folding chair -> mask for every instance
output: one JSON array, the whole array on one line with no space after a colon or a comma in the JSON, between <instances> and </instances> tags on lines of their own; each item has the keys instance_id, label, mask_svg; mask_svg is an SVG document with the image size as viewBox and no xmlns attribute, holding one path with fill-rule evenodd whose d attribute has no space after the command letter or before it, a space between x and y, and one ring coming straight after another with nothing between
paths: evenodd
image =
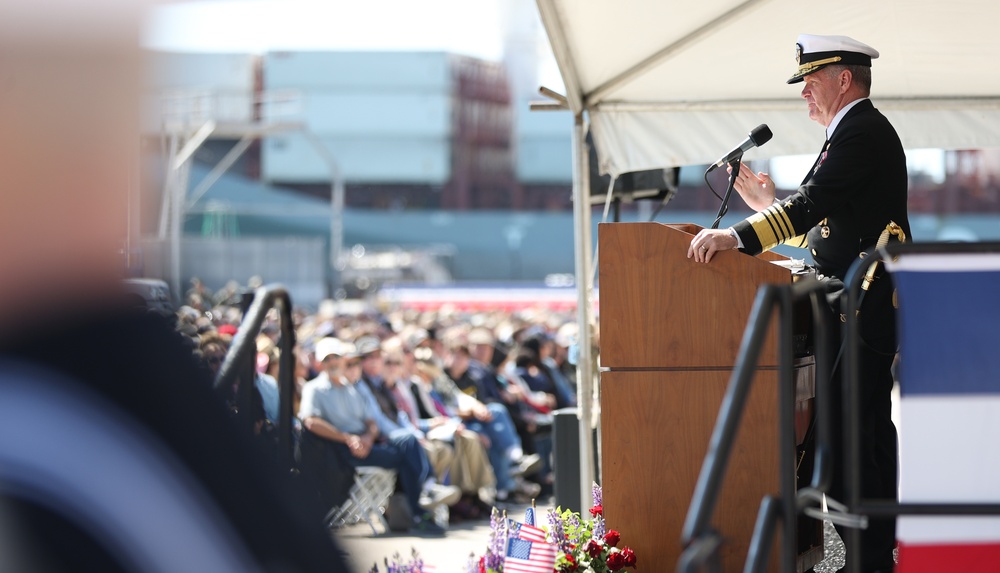
<instances>
[{"instance_id":1,"label":"folding chair","mask_svg":"<svg viewBox=\"0 0 1000 573\"><path fill-rule=\"evenodd\" d=\"M394 470L376 467L362 466L356 468L355 482L350 491L348 499L344 504L331 510L325 518L329 528L337 528L358 523L363 520L371 527L374 535L379 535L372 516L380 522L383 534L389 531L389 526L384 515L389 500L395 490L396 474Z\"/></svg>"}]
</instances>

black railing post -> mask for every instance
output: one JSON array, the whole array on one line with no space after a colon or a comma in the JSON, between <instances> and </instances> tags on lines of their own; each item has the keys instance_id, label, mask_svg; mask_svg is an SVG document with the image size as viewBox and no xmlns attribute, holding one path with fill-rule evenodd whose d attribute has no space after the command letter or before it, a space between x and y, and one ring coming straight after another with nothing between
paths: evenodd
<instances>
[{"instance_id":1,"label":"black railing post","mask_svg":"<svg viewBox=\"0 0 1000 573\"><path fill-rule=\"evenodd\" d=\"M832 474L832 435L831 407L832 391L831 384L834 365L832 357L831 336L829 319L830 315L828 304L819 291L813 290L809 296L813 323L815 368L815 383L816 393L814 402L816 406L814 415L816 428L814 466L810 486L822 492L829 490Z\"/></svg>"},{"instance_id":2,"label":"black railing post","mask_svg":"<svg viewBox=\"0 0 1000 573\"><path fill-rule=\"evenodd\" d=\"M841 310L846 318L844 329L844 358L842 398L843 402L845 451L842 470L845 482L845 504L849 513L858 513L861 497L860 452L860 390L859 385L860 363L860 336L857 315L860 304L860 286L869 266L882 259L880 253L870 250L850 267L846 277L845 286L848 290L847 297ZM845 544L847 548L846 555L845 571L849 573L861 571L861 528L848 528Z\"/></svg>"},{"instance_id":3,"label":"black railing post","mask_svg":"<svg viewBox=\"0 0 1000 573\"><path fill-rule=\"evenodd\" d=\"M793 334L793 308L791 287L782 287L779 292L779 374L778 378L779 392L779 451L782 528L783 532L781 547L780 568L785 573L795 573L797 520L795 465L795 389Z\"/></svg>"},{"instance_id":4,"label":"black railing post","mask_svg":"<svg viewBox=\"0 0 1000 573\"><path fill-rule=\"evenodd\" d=\"M256 355L255 332L250 336L254 352L242 354L238 363L239 373L239 380L237 390L238 421L250 435L254 435L253 403L253 393L255 389L256 367ZM244 320L255 299L254 291L247 289L240 293L240 306ZM237 343L235 337L231 344Z\"/></svg>"},{"instance_id":5,"label":"black railing post","mask_svg":"<svg viewBox=\"0 0 1000 573\"><path fill-rule=\"evenodd\" d=\"M277 300L280 313L281 311L279 348L280 352L278 377L279 389L279 460L283 469L290 469L294 467L293 450L293 406L296 382L295 375L296 360L295 349L296 342L294 326L291 314L291 301L286 293L282 293Z\"/></svg>"},{"instance_id":6,"label":"black railing post","mask_svg":"<svg viewBox=\"0 0 1000 573\"><path fill-rule=\"evenodd\" d=\"M762 501L751 540L746 563L745 564L744 573L764 573L768 564L771 546L773 542L774 524L781 510L781 502L773 496L766 496Z\"/></svg>"},{"instance_id":7,"label":"black railing post","mask_svg":"<svg viewBox=\"0 0 1000 573\"><path fill-rule=\"evenodd\" d=\"M243 297L244 318L234 338L214 383L215 390L229 387L239 379L238 402L240 416L248 420L247 425L248 435L253 435L252 401L256 371L256 337L263 325L268 311L272 308L277 308L280 314L280 333L279 348L281 352L279 363L279 460L284 470L290 470L293 466L292 404L295 390L294 368L295 364L295 339L291 300L286 290L279 284L259 288L253 295Z\"/></svg>"}]
</instances>

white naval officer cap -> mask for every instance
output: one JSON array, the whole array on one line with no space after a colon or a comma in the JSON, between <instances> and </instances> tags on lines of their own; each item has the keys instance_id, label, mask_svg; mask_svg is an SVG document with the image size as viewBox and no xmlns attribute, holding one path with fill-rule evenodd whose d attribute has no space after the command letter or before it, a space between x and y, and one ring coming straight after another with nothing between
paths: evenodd
<instances>
[{"instance_id":1,"label":"white naval officer cap","mask_svg":"<svg viewBox=\"0 0 1000 573\"><path fill-rule=\"evenodd\" d=\"M799 65L797 72L787 81L788 85L801 82L805 76L815 72L829 65L858 65L871 67L871 60L879 57L879 52L870 46L846 36L837 36L800 34L797 39L796 48L796 60Z\"/></svg>"}]
</instances>

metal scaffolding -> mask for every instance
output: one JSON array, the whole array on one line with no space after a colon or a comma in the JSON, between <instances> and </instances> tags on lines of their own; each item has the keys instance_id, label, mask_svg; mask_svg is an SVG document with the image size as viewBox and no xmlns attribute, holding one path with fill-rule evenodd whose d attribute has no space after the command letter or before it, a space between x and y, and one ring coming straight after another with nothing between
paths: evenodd
<instances>
[{"instance_id":1,"label":"metal scaffolding","mask_svg":"<svg viewBox=\"0 0 1000 573\"><path fill-rule=\"evenodd\" d=\"M301 133L328 168L331 176L328 296L333 296L339 284L340 260L343 249L343 215L345 188L342 172L334 156L325 143L302 122L279 119L298 112L299 94L286 91L271 94L259 93L244 98L252 107L252 112L234 118L229 112L232 94L218 94L195 91L191 92L176 92L163 96L161 101L162 119L162 135L166 141L166 170L157 236L168 245L170 263L168 281L176 297L181 294L181 240L186 212L237 162L255 140L282 134ZM191 162L196 151L207 141L213 139L235 139L239 140L189 194Z\"/></svg>"}]
</instances>

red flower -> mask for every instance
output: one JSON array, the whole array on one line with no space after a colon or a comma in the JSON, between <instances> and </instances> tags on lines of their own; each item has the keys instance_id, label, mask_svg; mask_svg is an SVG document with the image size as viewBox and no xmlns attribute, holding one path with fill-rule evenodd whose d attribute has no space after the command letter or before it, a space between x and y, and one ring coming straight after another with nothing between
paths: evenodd
<instances>
[{"instance_id":1,"label":"red flower","mask_svg":"<svg viewBox=\"0 0 1000 573\"><path fill-rule=\"evenodd\" d=\"M479 561L478 568L478 573L487 573L487 571L485 565L485 556L482 556Z\"/></svg>"},{"instance_id":2,"label":"red flower","mask_svg":"<svg viewBox=\"0 0 1000 573\"><path fill-rule=\"evenodd\" d=\"M622 553L618 552L611 552L607 558L606 563L610 571L614 572L623 569L626 565L626 561Z\"/></svg>"},{"instance_id":3,"label":"red flower","mask_svg":"<svg viewBox=\"0 0 1000 573\"><path fill-rule=\"evenodd\" d=\"M594 539L589 539L583 547L583 551L587 553L592 559L596 558L600 555L604 548L604 547L601 541Z\"/></svg>"},{"instance_id":4,"label":"red flower","mask_svg":"<svg viewBox=\"0 0 1000 573\"><path fill-rule=\"evenodd\" d=\"M628 547L624 547L621 552L621 554L625 561L625 565L628 567L635 567L637 561L636 556L633 551Z\"/></svg>"},{"instance_id":5,"label":"red flower","mask_svg":"<svg viewBox=\"0 0 1000 573\"><path fill-rule=\"evenodd\" d=\"M604 536L604 542L610 547L616 547L620 540L620 533L616 530L609 530Z\"/></svg>"},{"instance_id":6,"label":"red flower","mask_svg":"<svg viewBox=\"0 0 1000 573\"><path fill-rule=\"evenodd\" d=\"M601 505L596 505L589 510L592 516L595 517L601 515L602 517L603 513L603 506Z\"/></svg>"},{"instance_id":7,"label":"red flower","mask_svg":"<svg viewBox=\"0 0 1000 573\"><path fill-rule=\"evenodd\" d=\"M577 562L572 554L564 553L564 556L567 562L560 569L560 571L569 572L577 571L579 567Z\"/></svg>"}]
</instances>

